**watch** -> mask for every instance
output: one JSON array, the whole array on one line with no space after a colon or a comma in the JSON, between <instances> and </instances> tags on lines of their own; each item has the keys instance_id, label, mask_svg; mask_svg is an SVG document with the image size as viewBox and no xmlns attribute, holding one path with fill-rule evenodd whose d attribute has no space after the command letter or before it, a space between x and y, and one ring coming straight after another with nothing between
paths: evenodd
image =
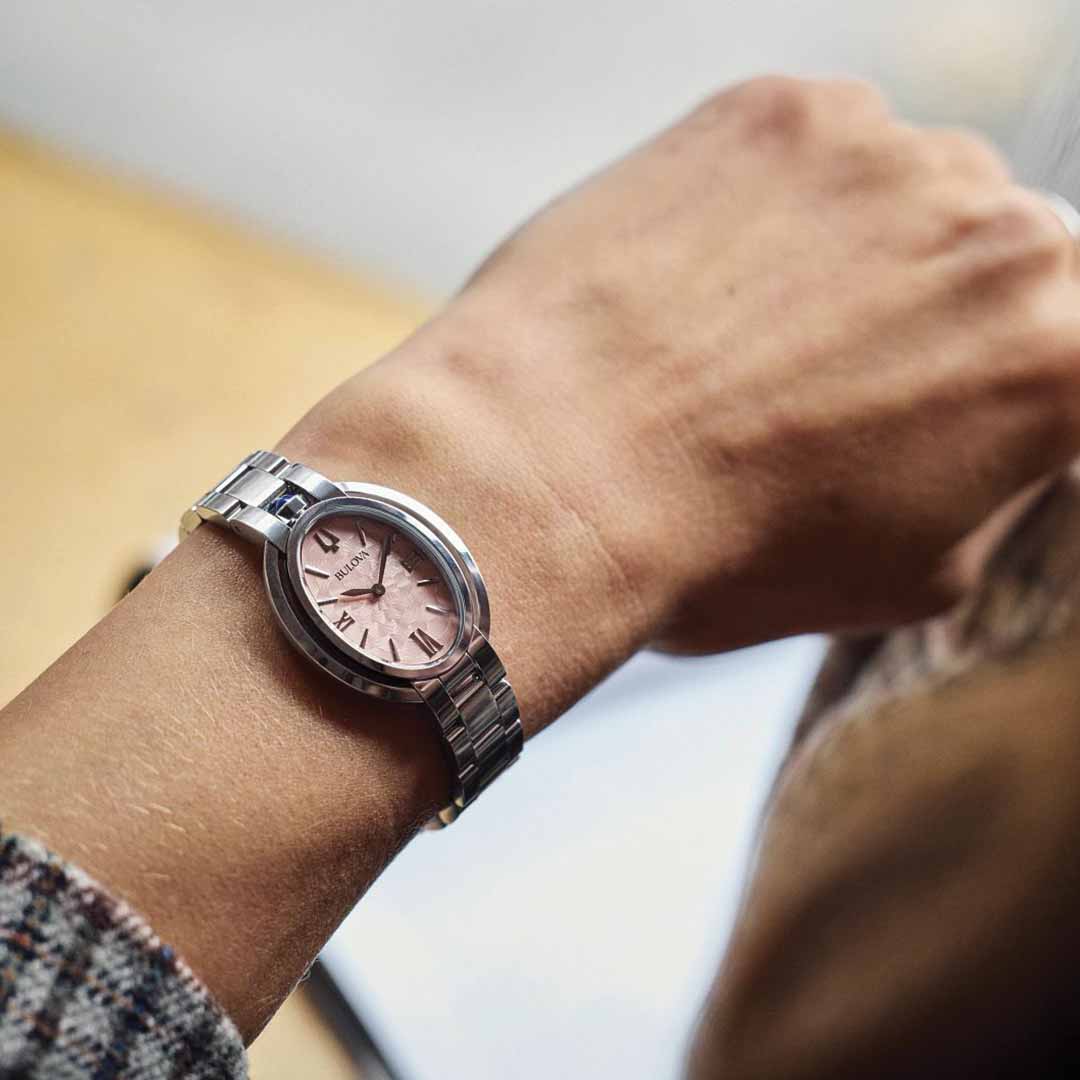
<instances>
[{"instance_id":1,"label":"watch","mask_svg":"<svg viewBox=\"0 0 1080 1080\"><path fill-rule=\"evenodd\" d=\"M181 540L204 522L223 527L262 547L264 578L270 605L286 637L303 655L334 678L359 692L395 702L423 703L432 713L444 746L451 776L451 800L430 824L447 825L518 758L524 742L518 704L501 661L489 641L489 602L482 576L464 543L438 515L416 500L388 488L364 483L332 482L316 471L273 452L255 451L182 515Z\"/></svg>"}]
</instances>

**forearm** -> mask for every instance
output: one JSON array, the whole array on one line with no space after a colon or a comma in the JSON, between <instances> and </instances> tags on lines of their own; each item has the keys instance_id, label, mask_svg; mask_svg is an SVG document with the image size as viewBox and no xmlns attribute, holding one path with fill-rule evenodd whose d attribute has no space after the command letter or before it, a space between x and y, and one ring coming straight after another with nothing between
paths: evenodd
<instances>
[{"instance_id":1,"label":"forearm","mask_svg":"<svg viewBox=\"0 0 1080 1080\"><path fill-rule=\"evenodd\" d=\"M237 539L205 527L178 548L143 584L5 710L0 727L0 756L6 768L0 811L6 827L32 834L94 875L144 913L161 936L176 946L249 1037L259 1029L348 910L417 826L445 801L448 781L430 717L419 708L385 706L338 686L291 650L265 603L257 554ZM448 317L362 379L356 416L324 408L284 439L281 449L334 478L371 480L410 492L443 514L467 538L486 574L494 615L492 635L516 687L528 735L550 721L635 648L644 634L639 608L585 518L555 495L540 460L513 430L494 387L452 363L463 329ZM410 378L419 362L427 367L422 384Z\"/></svg>"}]
</instances>

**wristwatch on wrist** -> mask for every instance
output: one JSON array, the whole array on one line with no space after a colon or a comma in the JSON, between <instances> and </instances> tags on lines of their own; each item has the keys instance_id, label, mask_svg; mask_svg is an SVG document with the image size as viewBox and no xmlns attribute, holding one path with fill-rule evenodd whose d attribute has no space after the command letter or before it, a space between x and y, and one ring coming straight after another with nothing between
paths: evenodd
<instances>
[{"instance_id":1,"label":"wristwatch on wrist","mask_svg":"<svg viewBox=\"0 0 1080 1080\"><path fill-rule=\"evenodd\" d=\"M423 702L433 713L446 750L452 781L451 800L431 825L448 824L519 756L523 741L518 705L502 664L488 640L490 618L487 593L480 572L464 543L438 515L417 501L388 488L362 483L333 483L314 470L272 452L256 450L182 516L181 539L204 522L215 524L263 547L263 569L270 605L290 642L311 661L358 692L396 702Z\"/></svg>"}]
</instances>

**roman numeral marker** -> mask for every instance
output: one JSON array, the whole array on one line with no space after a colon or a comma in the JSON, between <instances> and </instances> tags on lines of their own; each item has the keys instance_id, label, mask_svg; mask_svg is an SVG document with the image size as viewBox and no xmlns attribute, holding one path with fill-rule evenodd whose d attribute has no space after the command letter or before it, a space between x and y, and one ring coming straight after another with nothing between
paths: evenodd
<instances>
[{"instance_id":1,"label":"roman numeral marker","mask_svg":"<svg viewBox=\"0 0 1080 1080\"><path fill-rule=\"evenodd\" d=\"M419 627L410 634L410 638L430 657L432 657L443 648L442 644L423 629Z\"/></svg>"},{"instance_id":2,"label":"roman numeral marker","mask_svg":"<svg viewBox=\"0 0 1080 1080\"><path fill-rule=\"evenodd\" d=\"M356 621L348 611L344 611L339 619L332 624L343 633L350 627L355 624Z\"/></svg>"},{"instance_id":3,"label":"roman numeral marker","mask_svg":"<svg viewBox=\"0 0 1080 1080\"><path fill-rule=\"evenodd\" d=\"M317 568L306 565L303 568L305 573L310 574L316 577L326 579L330 577L329 573L323 571Z\"/></svg>"},{"instance_id":4,"label":"roman numeral marker","mask_svg":"<svg viewBox=\"0 0 1080 1080\"><path fill-rule=\"evenodd\" d=\"M317 529L312 534L314 539L325 553L336 553L339 549L340 543L340 539L337 535L326 529Z\"/></svg>"}]
</instances>

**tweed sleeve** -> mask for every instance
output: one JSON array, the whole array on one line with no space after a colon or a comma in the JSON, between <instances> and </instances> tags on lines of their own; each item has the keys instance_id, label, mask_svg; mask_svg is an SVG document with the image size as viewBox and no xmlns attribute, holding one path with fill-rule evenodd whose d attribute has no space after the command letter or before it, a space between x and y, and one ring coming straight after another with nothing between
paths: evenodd
<instances>
[{"instance_id":1,"label":"tweed sleeve","mask_svg":"<svg viewBox=\"0 0 1080 1080\"><path fill-rule=\"evenodd\" d=\"M77 868L24 837L0 835L0 1077L24 1080L104 1080L108 1078L218 1078L230 1080L247 1076L245 1050L238 1032L201 983L168 945L161 942L140 916Z\"/></svg>"}]
</instances>

